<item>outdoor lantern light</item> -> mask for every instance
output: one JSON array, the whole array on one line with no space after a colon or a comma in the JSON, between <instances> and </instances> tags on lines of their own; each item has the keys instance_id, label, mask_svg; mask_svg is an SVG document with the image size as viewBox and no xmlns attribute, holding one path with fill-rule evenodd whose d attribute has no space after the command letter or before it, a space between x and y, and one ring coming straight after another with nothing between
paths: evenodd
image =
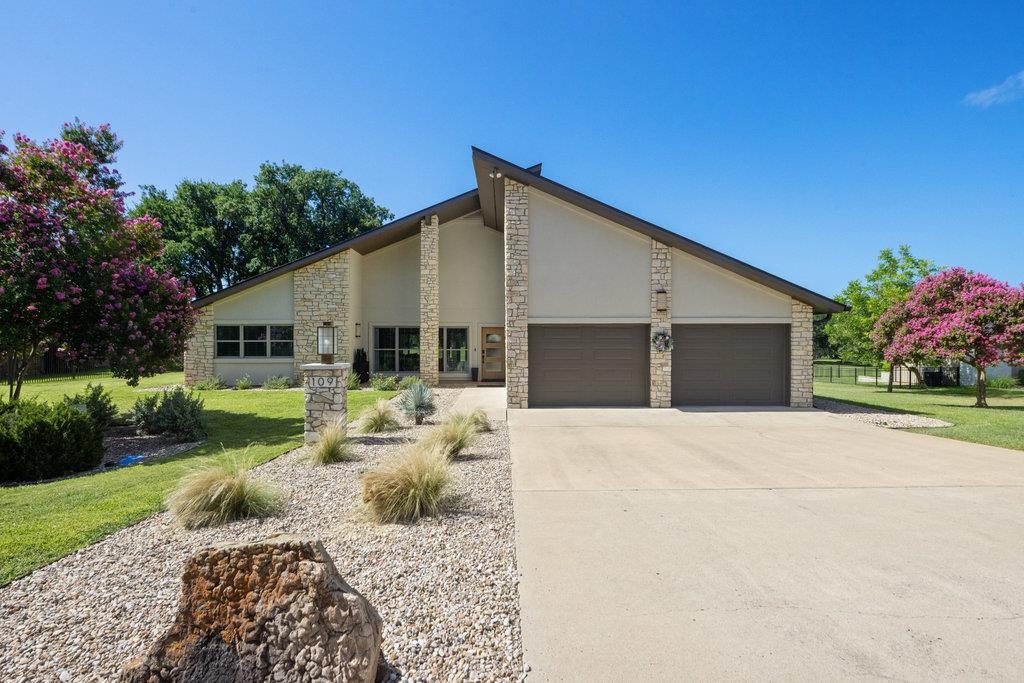
<instances>
[{"instance_id":1,"label":"outdoor lantern light","mask_svg":"<svg viewBox=\"0 0 1024 683\"><path fill-rule=\"evenodd\" d=\"M321 356L321 362L325 364L332 364L334 361L335 337L335 331L332 322L326 321L321 327L317 328L317 346L318 352Z\"/></svg>"},{"instance_id":2,"label":"outdoor lantern light","mask_svg":"<svg viewBox=\"0 0 1024 683\"><path fill-rule=\"evenodd\" d=\"M667 292L662 289L657 291L656 292L656 307L657 311L662 312L667 311L668 309Z\"/></svg>"},{"instance_id":3,"label":"outdoor lantern light","mask_svg":"<svg viewBox=\"0 0 1024 683\"><path fill-rule=\"evenodd\" d=\"M361 337L361 323L357 322L356 324L355 322L355 338L358 338L357 339Z\"/></svg>"}]
</instances>

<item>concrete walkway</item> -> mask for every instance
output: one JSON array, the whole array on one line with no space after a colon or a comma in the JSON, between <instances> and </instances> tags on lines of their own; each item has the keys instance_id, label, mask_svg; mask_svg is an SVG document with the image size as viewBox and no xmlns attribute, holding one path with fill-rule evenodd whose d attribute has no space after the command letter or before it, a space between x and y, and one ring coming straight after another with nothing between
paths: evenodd
<instances>
[{"instance_id":1,"label":"concrete walkway","mask_svg":"<svg viewBox=\"0 0 1024 683\"><path fill-rule=\"evenodd\" d=\"M1024 664L1024 453L878 428L814 411L509 410L524 648L531 681L600 680L791 680L859 678L940 679L1018 679Z\"/></svg>"},{"instance_id":2,"label":"concrete walkway","mask_svg":"<svg viewBox=\"0 0 1024 683\"><path fill-rule=\"evenodd\" d=\"M506 421L506 392L504 387L467 387L461 391L452 408L453 412L466 413L482 408L490 420Z\"/></svg>"}]
</instances>

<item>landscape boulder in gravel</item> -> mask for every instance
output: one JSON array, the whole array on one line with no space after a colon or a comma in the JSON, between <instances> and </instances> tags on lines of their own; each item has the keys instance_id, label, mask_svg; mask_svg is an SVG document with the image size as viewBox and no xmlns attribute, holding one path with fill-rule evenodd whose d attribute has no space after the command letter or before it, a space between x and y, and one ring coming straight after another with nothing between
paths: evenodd
<instances>
[{"instance_id":1,"label":"landscape boulder in gravel","mask_svg":"<svg viewBox=\"0 0 1024 683\"><path fill-rule=\"evenodd\" d=\"M200 551L189 560L184 571L181 601L173 626L159 639L144 660L127 665L120 679L126 683L166 681L353 681L369 683L377 679L378 666L383 670L381 651L382 619L364 597L343 580L321 542L296 536L278 536L248 544L225 544Z\"/></svg>"}]
</instances>

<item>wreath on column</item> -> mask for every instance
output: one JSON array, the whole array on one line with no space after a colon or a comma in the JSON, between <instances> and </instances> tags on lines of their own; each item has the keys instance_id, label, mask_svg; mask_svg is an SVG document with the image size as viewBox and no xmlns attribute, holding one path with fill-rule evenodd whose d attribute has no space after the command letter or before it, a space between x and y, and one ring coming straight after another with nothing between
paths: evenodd
<instances>
[{"instance_id":1,"label":"wreath on column","mask_svg":"<svg viewBox=\"0 0 1024 683\"><path fill-rule=\"evenodd\" d=\"M656 351L663 352L672 350L674 345L673 339L669 333L664 331L659 331L652 334L651 339L652 346Z\"/></svg>"}]
</instances>

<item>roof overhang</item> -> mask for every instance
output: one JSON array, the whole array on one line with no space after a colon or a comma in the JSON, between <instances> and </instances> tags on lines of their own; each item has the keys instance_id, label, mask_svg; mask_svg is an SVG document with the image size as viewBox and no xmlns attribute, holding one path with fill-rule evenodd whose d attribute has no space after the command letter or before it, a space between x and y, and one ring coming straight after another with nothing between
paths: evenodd
<instances>
[{"instance_id":1,"label":"roof overhang","mask_svg":"<svg viewBox=\"0 0 1024 683\"><path fill-rule=\"evenodd\" d=\"M849 307L830 298L812 291L673 232L627 213L541 175L533 170L519 166L473 146L472 155L484 221L496 229L503 230L504 203L504 176L534 188L608 220L636 231L769 288L783 293L812 307L816 313L831 313L847 311Z\"/></svg>"}]
</instances>

